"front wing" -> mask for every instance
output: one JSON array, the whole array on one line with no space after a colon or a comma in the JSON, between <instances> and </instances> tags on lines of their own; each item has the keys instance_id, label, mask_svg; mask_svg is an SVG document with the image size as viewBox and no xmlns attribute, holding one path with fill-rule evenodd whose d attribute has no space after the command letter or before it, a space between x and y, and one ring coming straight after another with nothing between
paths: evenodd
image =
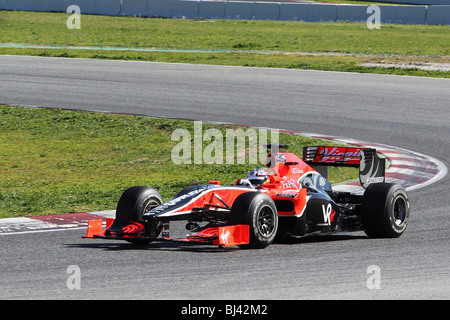
<instances>
[{"instance_id":1,"label":"front wing","mask_svg":"<svg viewBox=\"0 0 450 320\"><path fill-rule=\"evenodd\" d=\"M249 244L249 225L237 225L217 226L205 228L198 232L188 235L184 238L172 238L169 236L168 227L163 229L162 236L160 237L152 237L144 236L140 234L144 227L143 225L137 222L128 221L128 225L122 228L123 232L119 234L108 232L108 228L112 225L114 219L107 218L106 221L106 228L103 229L101 219L97 220L92 220L88 222L87 234L82 238L123 240L134 241L146 241L150 242L157 241L164 241L190 243L207 244L225 246L232 246Z\"/></svg>"}]
</instances>

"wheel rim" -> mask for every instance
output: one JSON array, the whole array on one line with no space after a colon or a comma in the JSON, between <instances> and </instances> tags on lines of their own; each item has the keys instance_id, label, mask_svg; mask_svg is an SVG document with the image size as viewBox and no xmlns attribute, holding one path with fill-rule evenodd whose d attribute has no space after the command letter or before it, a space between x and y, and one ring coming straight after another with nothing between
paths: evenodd
<instances>
[{"instance_id":1,"label":"wheel rim","mask_svg":"<svg viewBox=\"0 0 450 320\"><path fill-rule=\"evenodd\" d=\"M258 230L261 235L265 237L269 237L273 232L275 228L275 217L274 212L271 207L267 206L264 206L260 211L258 215L257 224Z\"/></svg>"},{"instance_id":2,"label":"wheel rim","mask_svg":"<svg viewBox=\"0 0 450 320\"><path fill-rule=\"evenodd\" d=\"M160 221L156 221L151 223L152 227L148 228L147 234L151 237L157 237L160 233L162 229L162 222ZM161 205L160 201L156 199L150 199L147 204L146 204L144 209L143 214L150 211L155 208Z\"/></svg>"},{"instance_id":3,"label":"wheel rim","mask_svg":"<svg viewBox=\"0 0 450 320\"><path fill-rule=\"evenodd\" d=\"M405 221L407 216L406 211L407 213L406 207L406 203L404 199L400 197L399 197L395 200L394 205L393 216L395 225L397 226L401 226Z\"/></svg>"},{"instance_id":4,"label":"wheel rim","mask_svg":"<svg viewBox=\"0 0 450 320\"><path fill-rule=\"evenodd\" d=\"M154 208L155 208L161 204L156 200L152 199L146 204L146 205L143 212L144 213L148 212Z\"/></svg>"}]
</instances>

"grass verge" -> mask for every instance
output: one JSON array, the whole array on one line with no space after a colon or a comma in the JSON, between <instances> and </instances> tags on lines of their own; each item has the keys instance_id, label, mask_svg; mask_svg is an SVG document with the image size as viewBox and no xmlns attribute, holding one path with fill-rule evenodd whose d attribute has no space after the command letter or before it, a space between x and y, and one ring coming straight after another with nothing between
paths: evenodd
<instances>
[{"instance_id":1,"label":"grass verge","mask_svg":"<svg viewBox=\"0 0 450 320\"><path fill-rule=\"evenodd\" d=\"M383 73L391 74L440 77L450 77L450 72L421 70L416 68L403 69L399 68L363 67L361 63L394 62L450 62L450 26L420 25L401 25L383 24L381 29L368 29L364 23L337 22L333 23L310 23L294 21L214 20L159 19L81 15L81 30L70 30L65 26L69 14L58 13L14 12L0 11L0 44L21 44L44 45L52 47L104 47L104 49L87 50L79 49L36 49L23 47L11 48L0 48L0 54L28 55L171 62L267 67L293 68L356 72ZM167 51L135 51L143 49L161 48ZM188 49L192 52L170 51ZM118 47L120 51L110 50Z\"/></svg>"},{"instance_id":2,"label":"grass verge","mask_svg":"<svg viewBox=\"0 0 450 320\"><path fill-rule=\"evenodd\" d=\"M114 209L121 194L126 188L136 185L147 185L156 188L168 200L192 181L203 183L213 180L220 180L223 185L234 184L238 178L244 177L255 165L239 165L237 160L230 164L174 164L171 160L171 149L180 142L171 140L172 132L178 128L187 129L193 136L193 123L188 121L125 115L103 114L89 112L7 106L0 106L0 218L22 216L91 211ZM289 151L301 155L303 146L320 144L337 145L328 141L281 133L279 142L290 146ZM333 183L357 178L358 170L346 168L330 168L329 178ZM203 131L213 127L223 132L228 128L237 129L231 126L203 124ZM204 148L211 143L204 142Z\"/></svg>"}]
</instances>

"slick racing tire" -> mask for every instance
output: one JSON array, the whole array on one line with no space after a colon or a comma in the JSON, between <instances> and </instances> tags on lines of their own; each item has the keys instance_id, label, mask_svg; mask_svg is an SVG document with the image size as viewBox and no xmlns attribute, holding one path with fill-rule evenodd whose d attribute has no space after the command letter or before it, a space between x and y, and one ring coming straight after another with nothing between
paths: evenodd
<instances>
[{"instance_id":1,"label":"slick racing tire","mask_svg":"<svg viewBox=\"0 0 450 320\"><path fill-rule=\"evenodd\" d=\"M245 245L240 245L239 247L244 248L261 249L267 247L274 241L278 228L278 214L273 200L267 194L256 192L248 192L238 196L234 202L230 214L230 221L232 225L241 224L245 224L250 226L249 230L250 234L249 244Z\"/></svg>"},{"instance_id":2,"label":"slick racing tire","mask_svg":"<svg viewBox=\"0 0 450 320\"><path fill-rule=\"evenodd\" d=\"M147 212L163 203L163 199L159 192L152 188L144 186L135 186L126 190L122 195L119 200L116 211L116 219L120 221L141 221L142 215ZM136 244L148 244L151 240L143 239L131 239L126 241ZM154 237L158 236L161 230L161 226L153 226L150 231L154 233L150 235Z\"/></svg>"},{"instance_id":3,"label":"slick racing tire","mask_svg":"<svg viewBox=\"0 0 450 320\"><path fill-rule=\"evenodd\" d=\"M396 238L402 235L406 228L410 212L410 207L408 197L406 192L400 185L391 183L375 183L369 185L364 194L362 204L362 224L366 234L371 237L380 238Z\"/></svg>"}]
</instances>

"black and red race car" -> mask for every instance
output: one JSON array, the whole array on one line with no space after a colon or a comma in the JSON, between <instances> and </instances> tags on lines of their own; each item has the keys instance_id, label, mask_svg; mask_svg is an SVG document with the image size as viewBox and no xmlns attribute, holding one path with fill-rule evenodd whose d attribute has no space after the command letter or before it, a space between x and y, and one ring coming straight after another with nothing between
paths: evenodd
<instances>
[{"instance_id":1,"label":"black and red race car","mask_svg":"<svg viewBox=\"0 0 450 320\"><path fill-rule=\"evenodd\" d=\"M135 186L128 189L123 193L118 202L115 219L107 219L106 228L102 229L102 220L89 221L86 238L111 239L123 240L137 244L147 244L154 241L174 241L227 246L236 245L243 248L264 248L271 244L276 237L301 237L315 233L331 233L343 231L364 231L369 237L399 237L405 231L410 213L410 207L407 193L400 185L385 182L385 159L378 156L375 149L317 146L303 148L303 160L291 152L271 152L267 158L265 172L258 170L252 171L246 179L239 179L234 186L222 186L219 181L212 181L204 185L193 184L182 190L172 199L164 203L162 197L155 189L144 186ZM364 191L360 194L334 191L327 177L327 166L350 166L359 168L359 178ZM170 221L186 221L186 228L190 234L180 238L170 238ZM279 148L288 146L275 146Z\"/></svg>"}]
</instances>

